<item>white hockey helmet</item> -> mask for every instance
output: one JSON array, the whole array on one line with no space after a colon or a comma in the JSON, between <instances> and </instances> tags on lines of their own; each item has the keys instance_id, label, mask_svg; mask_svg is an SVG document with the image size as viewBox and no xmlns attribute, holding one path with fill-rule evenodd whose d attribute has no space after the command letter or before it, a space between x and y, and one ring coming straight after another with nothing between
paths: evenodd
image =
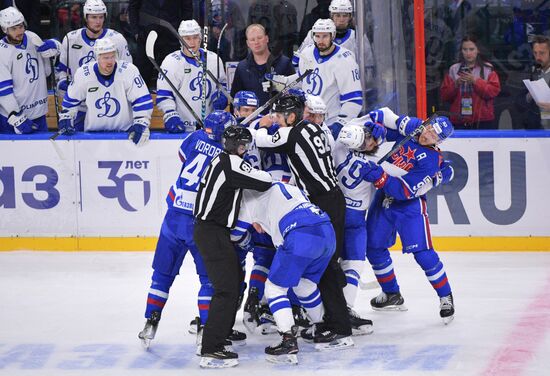
<instances>
[{"instance_id":1,"label":"white hockey helmet","mask_svg":"<svg viewBox=\"0 0 550 376\"><path fill-rule=\"evenodd\" d=\"M327 111L327 107L324 101L320 96L315 96L307 93L306 97L305 106L308 107L310 112L316 114L321 114L325 115Z\"/></svg>"},{"instance_id":2,"label":"white hockey helmet","mask_svg":"<svg viewBox=\"0 0 550 376\"><path fill-rule=\"evenodd\" d=\"M364 127L359 125L346 125L341 129L337 139L337 141L343 144L349 148L349 149L362 151L365 140L365 134Z\"/></svg>"},{"instance_id":3,"label":"white hockey helmet","mask_svg":"<svg viewBox=\"0 0 550 376\"><path fill-rule=\"evenodd\" d=\"M332 19L318 19L314 24L311 30L311 38L313 39L315 33L330 33L332 34L332 38L334 39L336 35L336 27Z\"/></svg>"},{"instance_id":4,"label":"white hockey helmet","mask_svg":"<svg viewBox=\"0 0 550 376\"><path fill-rule=\"evenodd\" d=\"M198 21L192 20L182 20L178 28L178 32L181 37L185 36L200 35L201 33L201 28L197 22Z\"/></svg>"},{"instance_id":5,"label":"white hockey helmet","mask_svg":"<svg viewBox=\"0 0 550 376\"><path fill-rule=\"evenodd\" d=\"M103 14L107 15L107 8L105 4L102 0L86 0L85 5L84 3L83 10L84 17L86 20L87 15L98 14Z\"/></svg>"},{"instance_id":6,"label":"white hockey helmet","mask_svg":"<svg viewBox=\"0 0 550 376\"><path fill-rule=\"evenodd\" d=\"M351 2L348 0L332 0L332 1L329 7L329 12L332 13L353 13L353 8Z\"/></svg>"},{"instance_id":7,"label":"white hockey helmet","mask_svg":"<svg viewBox=\"0 0 550 376\"><path fill-rule=\"evenodd\" d=\"M8 28L18 25L22 23L26 26L25 19L22 13L15 7L11 6L4 9L0 11L0 25L4 33L7 33Z\"/></svg>"},{"instance_id":8,"label":"white hockey helmet","mask_svg":"<svg viewBox=\"0 0 550 376\"><path fill-rule=\"evenodd\" d=\"M102 54L112 52L117 52L116 46L115 45L111 39L107 38L104 37L95 41L94 48L94 53L97 59L101 53Z\"/></svg>"}]
</instances>

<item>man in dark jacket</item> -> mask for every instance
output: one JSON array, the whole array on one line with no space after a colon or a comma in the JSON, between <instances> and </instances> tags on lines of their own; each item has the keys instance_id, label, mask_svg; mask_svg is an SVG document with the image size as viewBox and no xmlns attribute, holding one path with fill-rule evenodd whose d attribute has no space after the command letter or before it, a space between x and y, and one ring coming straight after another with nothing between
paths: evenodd
<instances>
[{"instance_id":1,"label":"man in dark jacket","mask_svg":"<svg viewBox=\"0 0 550 376\"><path fill-rule=\"evenodd\" d=\"M289 58L283 55L273 56L268 47L269 39L264 27L259 24L252 24L247 27L246 31L247 45L250 51L247 57L238 64L231 87L231 95L233 96L239 91L245 90L254 92L258 98L260 106L267 102L270 98L274 90L272 82L265 79L264 75L267 73L287 75L293 75L295 71Z\"/></svg>"},{"instance_id":2,"label":"man in dark jacket","mask_svg":"<svg viewBox=\"0 0 550 376\"><path fill-rule=\"evenodd\" d=\"M154 70L153 66L149 61L145 52L146 39L151 30L156 30L159 36L158 41L155 46L155 58L160 64L168 54L180 48L179 40L166 29L157 25L153 25L145 20L141 20L141 13L149 14L169 22L177 30L179 23L183 20L189 20L193 18L193 0L130 0L128 6L130 25L133 34L137 41L138 46L134 62L140 71L142 76L149 86L156 81L153 76Z\"/></svg>"}]
</instances>

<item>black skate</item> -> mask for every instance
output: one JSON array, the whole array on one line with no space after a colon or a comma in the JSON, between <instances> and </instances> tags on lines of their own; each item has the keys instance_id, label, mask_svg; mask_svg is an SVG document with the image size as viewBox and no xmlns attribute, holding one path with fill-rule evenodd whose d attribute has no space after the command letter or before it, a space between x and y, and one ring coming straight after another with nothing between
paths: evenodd
<instances>
[{"instance_id":1,"label":"black skate","mask_svg":"<svg viewBox=\"0 0 550 376\"><path fill-rule=\"evenodd\" d=\"M440 297L440 315L445 325L449 324L454 318L454 303L452 293L444 297Z\"/></svg>"},{"instance_id":2,"label":"black skate","mask_svg":"<svg viewBox=\"0 0 550 376\"><path fill-rule=\"evenodd\" d=\"M200 367L205 368L224 368L233 367L238 365L238 354L234 352L224 349L213 352L201 354Z\"/></svg>"},{"instance_id":3,"label":"black skate","mask_svg":"<svg viewBox=\"0 0 550 376\"><path fill-rule=\"evenodd\" d=\"M265 348L266 360L275 363L294 364L298 364L297 354L298 352L297 338L296 335L298 331L298 327L293 325L292 330L284 333L282 333L281 341Z\"/></svg>"},{"instance_id":4,"label":"black skate","mask_svg":"<svg viewBox=\"0 0 550 376\"><path fill-rule=\"evenodd\" d=\"M331 330L325 327L325 328L316 329L314 332L315 333L313 341L316 344L315 347L318 351L337 350L345 349L354 346L354 343L350 335L349 336L338 334Z\"/></svg>"},{"instance_id":5,"label":"black skate","mask_svg":"<svg viewBox=\"0 0 550 376\"><path fill-rule=\"evenodd\" d=\"M362 335L369 334L373 333L373 324L372 320L362 318L352 309L348 307L348 312L351 325L352 329L352 336L357 336Z\"/></svg>"},{"instance_id":6,"label":"black skate","mask_svg":"<svg viewBox=\"0 0 550 376\"><path fill-rule=\"evenodd\" d=\"M241 346L246 344L247 335L244 333L233 329L230 334L227 338L230 342L236 345Z\"/></svg>"},{"instance_id":7,"label":"black skate","mask_svg":"<svg viewBox=\"0 0 550 376\"><path fill-rule=\"evenodd\" d=\"M312 326L311 320L310 319L307 313L303 307L292 305L292 310L294 318L295 325L298 326L298 333L302 332L301 331L301 330L306 329Z\"/></svg>"},{"instance_id":8,"label":"black skate","mask_svg":"<svg viewBox=\"0 0 550 376\"><path fill-rule=\"evenodd\" d=\"M404 299L399 292L395 293L388 293L382 292L376 298L371 299L370 304L374 310L387 311L407 311L407 308L404 304Z\"/></svg>"},{"instance_id":9,"label":"black skate","mask_svg":"<svg viewBox=\"0 0 550 376\"><path fill-rule=\"evenodd\" d=\"M202 346L202 340L203 330L204 326L199 324L200 323L200 319L198 317L193 321L197 321L196 330L197 335L196 340L196 354L197 356L201 356ZM223 350L229 352L233 352L233 346L232 348L233 343L228 339L225 339L223 345ZM245 333L240 333L243 334Z\"/></svg>"},{"instance_id":10,"label":"black skate","mask_svg":"<svg viewBox=\"0 0 550 376\"><path fill-rule=\"evenodd\" d=\"M197 324L200 323L200 320L197 316L195 319L191 320L189 325L188 332L190 334L197 334Z\"/></svg>"},{"instance_id":11,"label":"black skate","mask_svg":"<svg viewBox=\"0 0 550 376\"><path fill-rule=\"evenodd\" d=\"M151 340L155 338L156 333L159 323L161 317L161 313L159 311L155 311L151 313L151 317L147 319L143 330L138 334L138 338L142 340L142 346L146 349L150 347Z\"/></svg>"},{"instance_id":12,"label":"black skate","mask_svg":"<svg viewBox=\"0 0 550 376\"><path fill-rule=\"evenodd\" d=\"M243 323L246 328L250 333L254 333L255 329L260 325L260 315L259 311L260 307L258 296L258 291L256 287L252 287L249 289L249 293L243 309Z\"/></svg>"}]
</instances>

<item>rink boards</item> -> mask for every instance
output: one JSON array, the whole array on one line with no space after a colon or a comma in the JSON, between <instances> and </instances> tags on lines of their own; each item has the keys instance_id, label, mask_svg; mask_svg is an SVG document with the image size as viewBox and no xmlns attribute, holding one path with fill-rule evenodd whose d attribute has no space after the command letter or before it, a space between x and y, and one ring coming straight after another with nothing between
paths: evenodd
<instances>
[{"instance_id":1,"label":"rink boards","mask_svg":"<svg viewBox=\"0 0 550 376\"><path fill-rule=\"evenodd\" d=\"M27 136L0 136L0 250L26 249L45 250L153 250L166 207L166 193L177 177L181 163L177 154L182 136L153 134L150 142L140 149L127 141L125 134L82 134L69 139L60 136L55 142L48 139L51 134ZM550 144L549 132L459 132L443 145L445 158L452 160L456 176L450 184L431 191L427 196L432 235L438 250L473 250L496 251L520 249L550 251L550 226L547 218L550 211L550 200L547 194L550 183L550 165L546 157ZM383 145L379 154L383 155L391 145Z\"/></svg>"}]
</instances>

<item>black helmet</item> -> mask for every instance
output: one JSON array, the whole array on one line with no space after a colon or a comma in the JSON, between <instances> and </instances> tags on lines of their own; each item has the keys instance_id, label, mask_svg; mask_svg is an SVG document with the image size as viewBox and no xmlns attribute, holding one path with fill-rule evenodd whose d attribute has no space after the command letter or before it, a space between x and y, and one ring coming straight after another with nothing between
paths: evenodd
<instances>
[{"instance_id":1,"label":"black helmet","mask_svg":"<svg viewBox=\"0 0 550 376\"><path fill-rule=\"evenodd\" d=\"M296 115L296 119L293 125L301 121L303 116L304 107L304 103L298 96L292 95L287 94L280 97L277 102L274 103L272 107L271 112L279 113L283 113L286 119L289 114L293 113Z\"/></svg>"},{"instance_id":2,"label":"black helmet","mask_svg":"<svg viewBox=\"0 0 550 376\"><path fill-rule=\"evenodd\" d=\"M231 154L238 154L238 147L241 145L245 145L249 144L252 140L252 135L248 128L238 125L233 125L226 128L223 134L223 145L225 151Z\"/></svg>"}]
</instances>

